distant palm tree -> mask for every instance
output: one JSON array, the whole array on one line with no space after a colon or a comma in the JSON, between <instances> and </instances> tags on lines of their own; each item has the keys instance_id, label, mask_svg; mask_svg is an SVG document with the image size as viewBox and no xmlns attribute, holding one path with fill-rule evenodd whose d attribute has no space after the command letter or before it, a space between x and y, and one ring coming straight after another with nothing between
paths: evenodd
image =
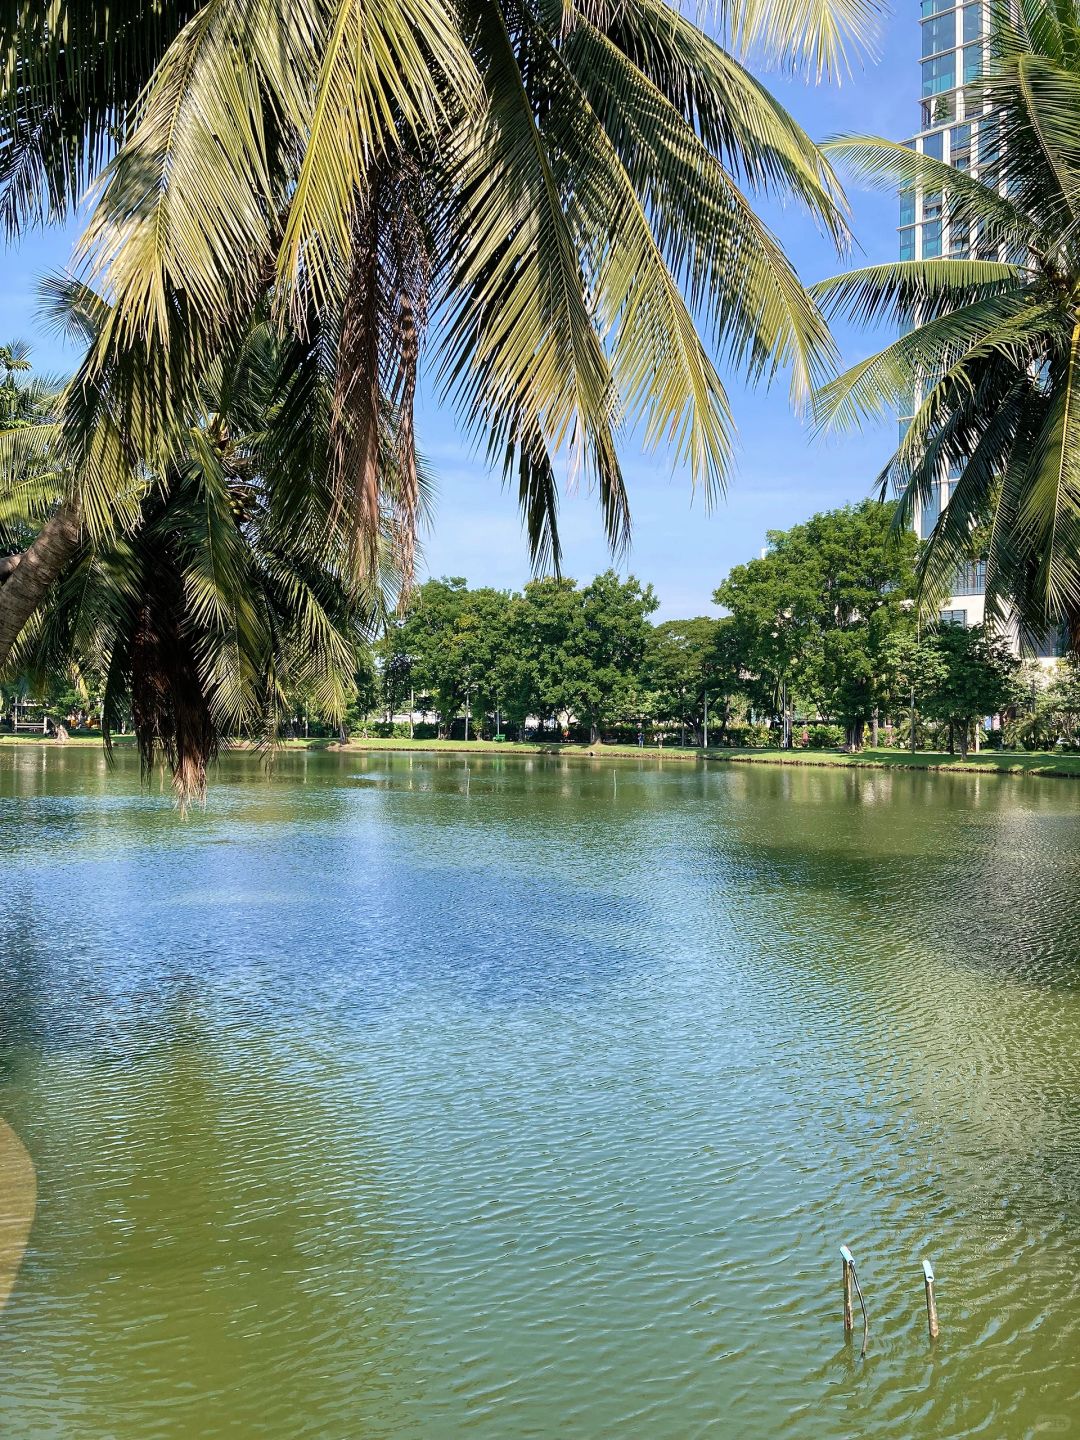
<instances>
[{"instance_id":1,"label":"distant palm tree","mask_svg":"<svg viewBox=\"0 0 1080 1440\"><path fill-rule=\"evenodd\" d=\"M906 329L899 339L822 388L816 399L821 423L846 425L914 406L914 419L879 480L883 494L895 486L901 496L897 522L907 526L948 469L960 477L930 536L921 565L929 597L947 592L956 570L978 546L985 549L987 599L1000 615L1012 607L1035 630L1066 619L1073 650L1080 647L1080 7L1075 0L1025 0L995 10L987 71L972 93L982 98L1001 142L979 155L979 178L888 141L853 136L827 147L872 180L942 194L951 227L970 236L977 258L913 260L869 267L826 281L814 289L827 311L866 321L896 320Z\"/></svg>"}]
</instances>

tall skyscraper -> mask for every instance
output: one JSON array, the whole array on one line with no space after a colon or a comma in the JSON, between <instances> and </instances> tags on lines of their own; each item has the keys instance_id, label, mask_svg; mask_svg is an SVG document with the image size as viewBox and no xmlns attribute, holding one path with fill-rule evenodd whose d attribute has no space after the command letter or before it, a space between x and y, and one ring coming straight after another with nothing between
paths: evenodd
<instances>
[{"instance_id":1,"label":"tall skyscraper","mask_svg":"<svg viewBox=\"0 0 1080 1440\"><path fill-rule=\"evenodd\" d=\"M913 149L994 183L998 164L999 131L995 115L984 112L982 100L969 87L981 72L989 20L989 5L982 0L960 5L953 0L920 0L921 59L921 123L919 133L909 143ZM903 190L900 195L900 259L983 256L997 259L996 249L984 252L970 227L949 219L941 191ZM969 626L983 622L985 611L985 567L981 561L964 566L955 579L954 593L942 606L942 620ZM959 470L941 476L929 503L921 507L916 522L920 538L928 536L953 490ZM900 422L902 436L911 417L905 415Z\"/></svg>"}]
</instances>

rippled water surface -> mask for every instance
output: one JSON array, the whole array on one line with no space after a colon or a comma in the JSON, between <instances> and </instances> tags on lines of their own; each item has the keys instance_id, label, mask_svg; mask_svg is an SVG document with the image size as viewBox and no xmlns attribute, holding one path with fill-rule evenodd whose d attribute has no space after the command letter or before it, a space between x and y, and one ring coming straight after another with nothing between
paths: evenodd
<instances>
[{"instance_id":1,"label":"rippled water surface","mask_svg":"<svg viewBox=\"0 0 1080 1440\"><path fill-rule=\"evenodd\" d=\"M19 1132L38 1168L38 1207L25 1264L0 1323L0 1434L21 1440L258 1437L737 1437L741 1440L1080 1435L1080 788L1068 782L767 768L421 756L289 755L269 779L252 756L227 759L204 812L180 823L165 795L143 792L128 756L110 777L96 751L43 748L0 752L0 1113ZM855 1249L872 1319L867 1360L841 1334L839 1243ZM919 1260L935 1261L943 1337L927 1343Z\"/></svg>"}]
</instances>

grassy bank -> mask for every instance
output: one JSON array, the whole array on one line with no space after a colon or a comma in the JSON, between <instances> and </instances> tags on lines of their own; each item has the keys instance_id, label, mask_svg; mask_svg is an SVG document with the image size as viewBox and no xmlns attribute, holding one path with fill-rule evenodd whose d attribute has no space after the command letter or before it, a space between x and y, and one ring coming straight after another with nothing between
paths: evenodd
<instances>
[{"instance_id":1,"label":"grassy bank","mask_svg":"<svg viewBox=\"0 0 1080 1440\"><path fill-rule=\"evenodd\" d=\"M594 745L415 739L381 739L353 740L344 745L322 737L284 741L283 750L324 750L347 752L439 753L465 755L560 755L579 759L618 758L666 762L712 762L804 767L830 767L943 771L979 774L1030 775L1058 778L1080 778L1080 755L1045 752L1011 752L985 751L964 760L948 753L866 749L855 756L834 751L711 748L704 752L696 748L673 746L664 747L608 744ZM26 734L16 736L0 734L0 746L58 744L50 737ZM78 747L101 746L99 735L72 735L65 745ZM118 747L133 745L132 736L117 738ZM248 748L242 741L236 748Z\"/></svg>"}]
</instances>

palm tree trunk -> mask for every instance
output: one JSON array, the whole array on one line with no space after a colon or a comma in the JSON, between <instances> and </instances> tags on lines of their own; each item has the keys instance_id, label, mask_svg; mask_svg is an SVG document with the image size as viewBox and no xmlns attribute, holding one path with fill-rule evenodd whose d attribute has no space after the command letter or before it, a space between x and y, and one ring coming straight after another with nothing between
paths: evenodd
<instances>
[{"instance_id":1,"label":"palm tree trunk","mask_svg":"<svg viewBox=\"0 0 1080 1440\"><path fill-rule=\"evenodd\" d=\"M17 557L6 557L17 562L7 566L7 578L0 577L0 670L5 666L24 627L42 603L79 545L81 530L79 511L73 503L65 502L52 515L30 546Z\"/></svg>"}]
</instances>

